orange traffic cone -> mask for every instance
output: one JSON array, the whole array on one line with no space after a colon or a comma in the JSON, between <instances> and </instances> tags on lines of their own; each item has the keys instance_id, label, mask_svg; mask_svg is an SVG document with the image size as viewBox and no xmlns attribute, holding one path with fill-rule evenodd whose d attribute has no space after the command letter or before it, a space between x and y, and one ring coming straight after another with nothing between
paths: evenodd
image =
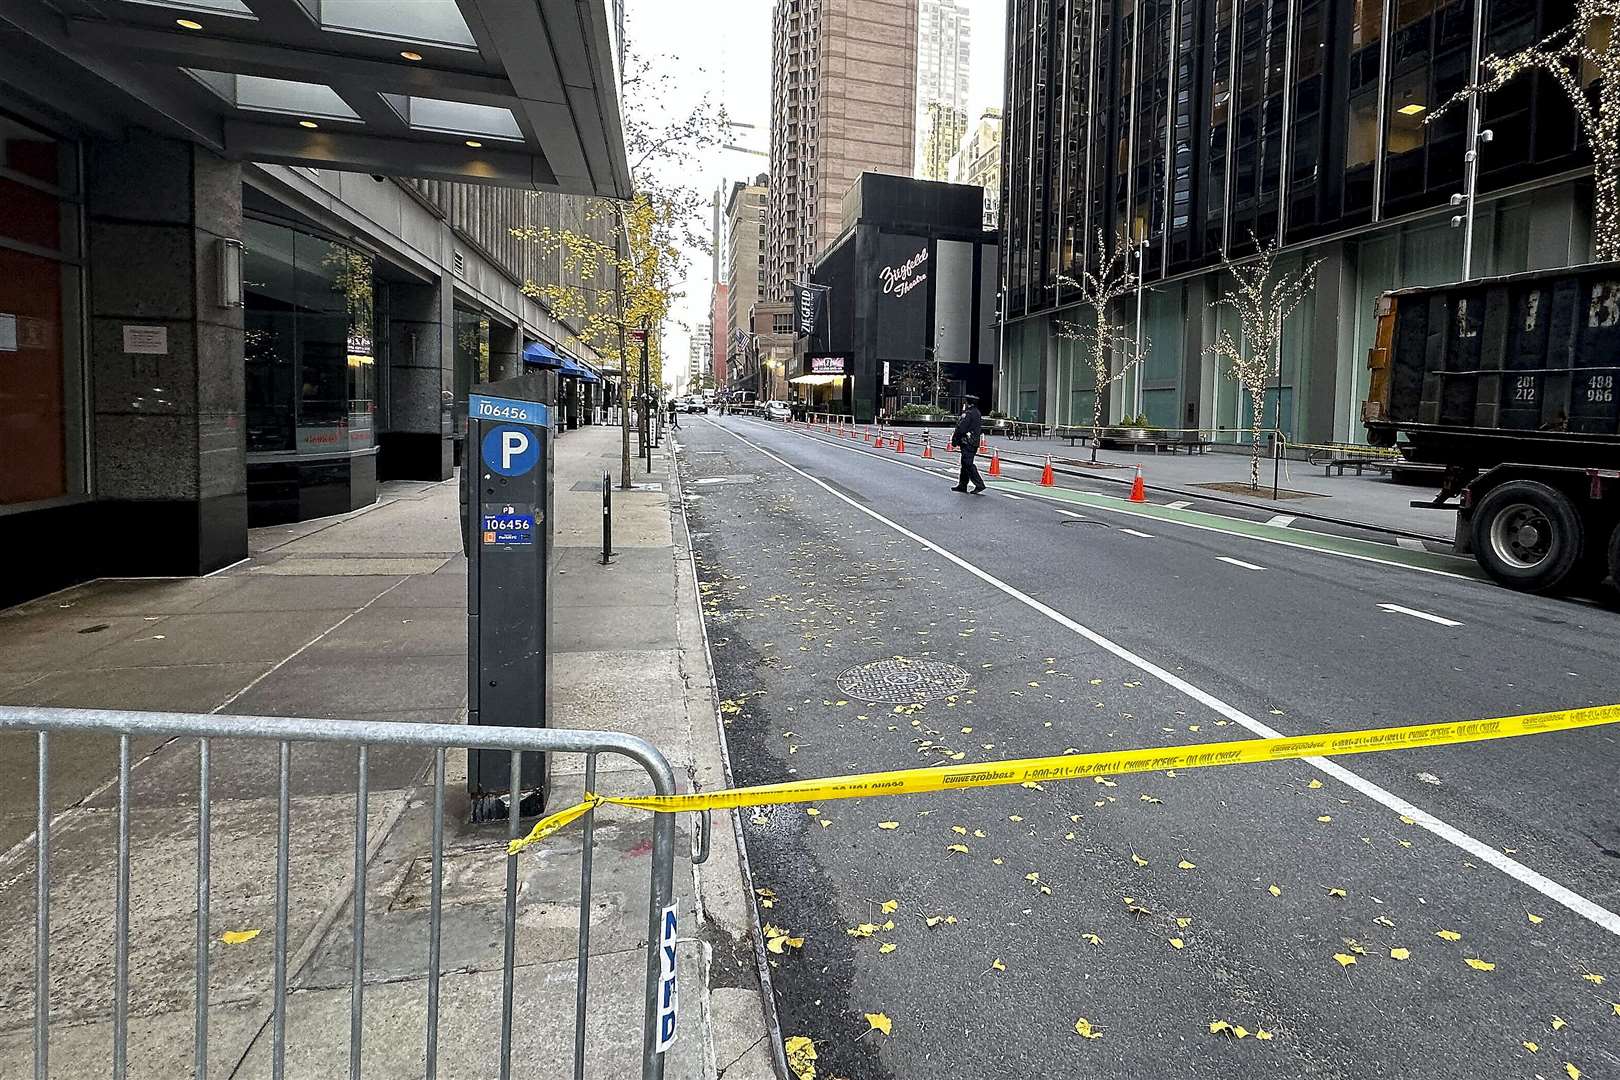
<instances>
[{"instance_id":1,"label":"orange traffic cone","mask_svg":"<svg viewBox=\"0 0 1620 1080\"><path fill-rule=\"evenodd\" d=\"M906 453L903 432L898 432L896 435L894 448L897 453Z\"/></svg>"},{"instance_id":2,"label":"orange traffic cone","mask_svg":"<svg viewBox=\"0 0 1620 1080\"><path fill-rule=\"evenodd\" d=\"M862 442L871 443L871 433L869 430L863 429L861 433Z\"/></svg>"},{"instance_id":3,"label":"orange traffic cone","mask_svg":"<svg viewBox=\"0 0 1620 1080\"><path fill-rule=\"evenodd\" d=\"M922 455L923 460L931 460L934 456L931 450L931 440L929 436L925 435L924 449Z\"/></svg>"},{"instance_id":4,"label":"orange traffic cone","mask_svg":"<svg viewBox=\"0 0 1620 1080\"><path fill-rule=\"evenodd\" d=\"M1138 465L1129 498L1133 502L1143 503L1147 501L1141 466Z\"/></svg>"},{"instance_id":5,"label":"orange traffic cone","mask_svg":"<svg viewBox=\"0 0 1620 1080\"><path fill-rule=\"evenodd\" d=\"M1053 486L1055 482L1050 455L1047 455L1040 481L1040 486Z\"/></svg>"},{"instance_id":6,"label":"orange traffic cone","mask_svg":"<svg viewBox=\"0 0 1620 1080\"><path fill-rule=\"evenodd\" d=\"M884 448L884 437L881 429L878 429L876 440L873 444L874 448Z\"/></svg>"},{"instance_id":7,"label":"orange traffic cone","mask_svg":"<svg viewBox=\"0 0 1620 1080\"><path fill-rule=\"evenodd\" d=\"M988 475L994 477L998 477L1002 475L999 457L999 451L992 450L991 455L991 459L988 471Z\"/></svg>"}]
</instances>

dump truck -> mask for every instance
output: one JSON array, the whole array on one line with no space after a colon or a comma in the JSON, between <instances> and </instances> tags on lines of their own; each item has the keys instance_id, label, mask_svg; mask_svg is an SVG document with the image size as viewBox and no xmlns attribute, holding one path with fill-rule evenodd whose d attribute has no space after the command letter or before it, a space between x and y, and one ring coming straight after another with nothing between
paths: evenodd
<instances>
[{"instance_id":1,"label":"dump truck","mask_svg":"<svg viewBox=\"0 0 1620 1080\"><path fill-rule=\"evenodd\" d=\"M1387 292L1378 299L1376 333L1369 357L1370 380L1361 415L1373 446L1397 447L1409 461L1443 467L1442 489L1428 506L1456 510L1456 549L1473 555L1489 578L1510 588L1539 593L1591 590L1607 579L1620 585L1620 263L1601 263Z\"/></svg>"}]
</instances>

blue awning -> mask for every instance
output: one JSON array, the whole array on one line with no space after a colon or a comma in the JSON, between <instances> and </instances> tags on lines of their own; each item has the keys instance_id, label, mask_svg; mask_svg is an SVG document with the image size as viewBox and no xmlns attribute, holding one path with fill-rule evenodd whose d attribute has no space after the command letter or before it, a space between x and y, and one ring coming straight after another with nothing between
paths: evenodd
<instances>
[{"instance_id":1,"label":"blue awning","mask_svg":"<svg viewBox=\"0 0 1620 1080\"><path fill-rule=\"evenodd\" d=\"M552 369L562 369L566 367L565 360L542 342L532 342L523 349L523 359L525 363Z\"/></svg>"}]
</instances>

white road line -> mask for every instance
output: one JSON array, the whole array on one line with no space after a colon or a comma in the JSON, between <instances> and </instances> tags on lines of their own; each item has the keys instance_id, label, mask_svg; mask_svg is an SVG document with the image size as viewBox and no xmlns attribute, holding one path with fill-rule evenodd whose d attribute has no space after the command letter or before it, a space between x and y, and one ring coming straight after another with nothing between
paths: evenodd
<instances>
[{"instance_id":1,"label":"white road line","mask_svg":"<svg viewBox=\"0 0 1620 1080\"><path fill-rule=\"evenodd\" d=\"M1122 527L1117 531L1141 538L1153 538L1154 535L1131 528Z\"/></svg>"},{"instance_id":2,"label":"white road line","mask_svg":"<svg viewBox=\"0 0 1620 1080\"><path fill-rule=\"evenodd\" d=\"M1023 501L1023 497L1021 496L1005 492L996 492L1000 495L1005 498L1017 501Z\"/></svg>"},{"instance_id":3,"label":"white road line","mask_svg":"<svg viewBox=\"0 0 1620 1080\"><path fill-rule=\"evenodd\" d=\"M1076 621L950 551L835 490L831 486L725 427L723 431L798 475L856 511L883 524L977 578L1175 690L1265 739L1283 738L1282 733ZM1378 785L1328 759L1316 757L1301 760L1456 847L1620 938L1620 916L1444 821Z\"/></svg>"},{"instance_id":4,"label":"white road line","mask_svg":"<svg viewBox=\"0 0 1620 1080\"><path fill-rule=\"evenodd\" d=\"M1219 556L1217 560L1252 571L1260 571L1265 569L1261 566L1234 558L1225 556Z\"/></svg>"},{"instance_id":5,"label":"white road line","mask_svg":"<svg viewBox=\"0 0 1620 1080\"><path fill-rule=\"evenodd\" d=\"M1055 512L1061 515L1072 518L1084 520L1084 516L1075 512L1059 508Z\"/></svg>"},{"instance_id":6,"label":"white road line","mask_svg":"<svg viewBox=\"0 0 1620 1080\"><path fill-rule=\"evenodd\" d=\"M1191 505L1190 501L1182 500L1178 500L1165 504L1167 508L1174 509L1183 509Z\"/></svg>"},{"instance_id":7,"label":"white road line","mask_svg":"<svg viewBox=\"0 0 1620 1080\"><path fill-rule=\"evenodd\" d=\"M1401 548L1408 550L1424 552L1428 550L1422 541L1409 537L1396 537L1396 545Z\"/></svg>"},{"instance_id":8,"label":"white road line","mask_svg":"<svg viewBox=\"0 0 1620 1080\"><path fill-rule=\"evenodd\" d=\"M1297 518L1293 515L1278 514L1267 520L1266 524L1270 526L1286 528L1292 524Z\"/></svg>"},{"instance_id":9,"label":"white road line","mask_svg":"<svg viewBox=\"0 0 1620 1080\"><path fill-rule=\"evenodd\" d=\"M1454 627L1462 625L1460 622L1445 618L1426 612L1391 603L1382 603L1377 605L1380 609L1394 613L1399 613L1448 627Z\"/></svg>"}]
</instances>

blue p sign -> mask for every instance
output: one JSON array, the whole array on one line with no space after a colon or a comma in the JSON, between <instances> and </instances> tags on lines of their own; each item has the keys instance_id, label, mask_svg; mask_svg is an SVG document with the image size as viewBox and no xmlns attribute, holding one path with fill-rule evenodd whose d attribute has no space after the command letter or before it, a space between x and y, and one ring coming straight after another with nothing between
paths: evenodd
<instances>
[{"instance_id":1,"label":"blue p sign","mask_svg":"<svg viewBox=\"0 0 1620 1080\"><path fill-rule=\"evenodd\" d=\"M533 468L538 458L539 452L538 440L532 431L524 427L513 425L501 425L488 430L482 441L482 454L485 465L502 476L516 476L525 474Z\"/></svg>"}]
</instances>

